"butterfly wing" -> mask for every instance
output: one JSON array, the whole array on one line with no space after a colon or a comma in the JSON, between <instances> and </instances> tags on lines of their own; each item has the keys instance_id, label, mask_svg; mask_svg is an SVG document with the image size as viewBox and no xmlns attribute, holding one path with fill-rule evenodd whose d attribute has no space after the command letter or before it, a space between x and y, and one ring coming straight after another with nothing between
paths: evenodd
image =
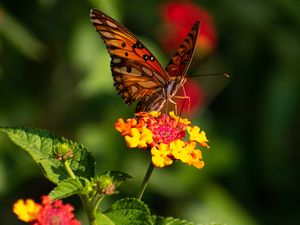
<instances>
[{"instance_id":1,"label":"butterfly wing","mask_svg":"<svg viewBox=\"0 0 300 225\"><path fill-rule=\"evenodd\" d=\"M158 95L152 95L154 96L144 98L141 100L139 102L136 109L137 112L142 111L148 112L149 111L166 111L175 110L174 104L168 104L169 98L172 98L176 93L181 86L185 83L186 79L186 73L190 65L195 49L199 33L200 27L200 23L198 20L193 26L172 58L166 67L166 70L169 76L169 81L168 79L167 87Z\"/></svg>"},{"instance_id":2,"label":"butterfly wing","mask_svg":"<svg viewBox=\"0 0 300 225\"><path fill-rule=\"evenodd\" d=\"M158 111L162 111L162 109L164 106L167 99L165 92L165 89L162 89L162 91L151 96L147 96L140 100L137 105L135 112L145 112Z\"/></svg>"},{"instance_id":3,"label":"butterfly wing","mask_svg":"<svg viewBox=\"0 0 300 225\"><path fill-rule=\"evenodd\" d=\"M198 20L193 26L172 58L166 67L166 70L169 76L173 79L177 80L177 82L180 82L186 75L186 73L190 65L192 57L194 53L199 33L200 27L200 23Z\"/></svg>"},{"instance_id":4,"label":"butterfly wing","mask_svg":"<svg viewBox=\"0 0 300 225\"><path fill-rule=\"evenodd\" d=\"M166 87L169 80L168 76L153 54L128 30L123 26L112 18L98 10L92 9L90 13L91 20L97 31L105 43L111 58L111 70L113 75L114 83L118 93L129 106L134 100L145 101L156 96L161 96L164 88Z\"/></svg>"}]
</instances>

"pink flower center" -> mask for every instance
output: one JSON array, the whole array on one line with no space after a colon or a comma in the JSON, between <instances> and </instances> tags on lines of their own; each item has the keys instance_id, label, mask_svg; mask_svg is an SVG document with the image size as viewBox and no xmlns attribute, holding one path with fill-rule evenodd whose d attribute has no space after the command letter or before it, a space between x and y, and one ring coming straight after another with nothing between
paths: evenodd
<instances>
[{"instance_id":1,"label":"pink flower center","mask_svg":"<svg viewBox=\"0 0 300 225\"><path fill-rule=\"evenodd\" d=\"M184 125L179 123L175 120L164 114L162 114L161 117L157 118L152 118L148 120L148 124L147 128L151 130L153 134L153 138L155 143L157 144L162 143L168 144L175 140L184 138L186 133L185 134L186 126Z\"/></svg>"},{"instance_id":2,"label":"pink flower center","mask_svg":"<svg viewBox=\"0 0 300 225\"><path fill-rule=\"evenodd\" d=\"M34 224L35 225L80 225L80 222L75 219L73 212L72 214L73 208L71 205L67 204L64 205L61 200L56 200L52 202L49 196L44 196L42 199L42 208L40 212L39 213L37 220Z\"/></svg>"}]
</instances>

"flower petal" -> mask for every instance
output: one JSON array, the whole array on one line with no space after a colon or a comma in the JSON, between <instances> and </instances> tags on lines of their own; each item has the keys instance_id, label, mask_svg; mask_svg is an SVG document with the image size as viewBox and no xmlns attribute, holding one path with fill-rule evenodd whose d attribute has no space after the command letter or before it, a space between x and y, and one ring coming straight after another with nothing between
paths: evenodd
<instances>
[{"instance_id":1,"label":"flower petal","mask_svg":"<svg viewBox=\"0 0 300 225\"><path fill-rule=\"evenodd\" d=\"M167 144L161 144L157 147L153 147L151 150L152 158L152 162L154 166L159 167L161 168L172 164L173 160L169 157L170 152L171 153L170 149L169 149Z\"/></svg>"},{"instance_id":2,"label":"flower petal","mask_svg":"<svg viewBox=\"0 0 300 225\"><path fill-rule=\"evenodd\" d=\"M13 211L18 217L21 221L28 222L35 220L36 220L37 217L39 212L40 212L41 206L33 201L32 199L27 199L25 202L23 199L19 199L13 206Z\"/></svg>"},{"instance_id":3,"label":"flower petal","mask_svg":"<svg viewBox=\"0 0 300 225\"><path fill-rule=\"evenodd\" d=\"M195 141L199 143L202 147L206 147L209 148L209 145L207 144L208 140L206 137L206 135L204 131L201 131L200 133L200 128L197 126L192 127L188 126L187 129L187 130L190 135L189 139L191 140L189 141Z\"/></svg>"},{"instance_id":4,"label":"flower petal","mask_svg":"<svg viewBox=\"0 0 300 225\"><path fill-rule=\"evenodd\" d=\"M191 124L191 120L190 122L187 118L184 118L184 119L180 117L175 115L174 111L170 111L172 112L169 112L170 117L176 120L178 124L179 123L182 124L187 125Z\"/></svg>"},{"instance_id":5,"label":"flower petal","mask_svg":"<svg viewBox=\"0 0 300 225\"><path fill-rule=\"evenodd\" d=\"M127 135L125 136L125 140L127 144L128 147L130 148L134 148L138 146L139 145L140 135L141 137L140 133L137 128L134 128L130 129L129 135Z\"/></svg>"}]
</instances>

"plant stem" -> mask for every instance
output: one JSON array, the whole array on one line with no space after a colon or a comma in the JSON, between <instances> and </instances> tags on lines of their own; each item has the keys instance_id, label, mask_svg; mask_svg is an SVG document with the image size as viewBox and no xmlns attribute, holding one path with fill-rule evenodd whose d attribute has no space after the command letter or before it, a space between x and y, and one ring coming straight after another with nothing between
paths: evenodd
<instances>
[{"instance_id":1,"label":"plant stem","mask_svg":"<svg viewBox=\"0 0 300 225\"><path fill-rule=\"evenodd\" d=\"M93 204L93 208L94 206L93 211L95 213L98 208L99 204L104 197L104 195L100 196L98 196L95 200Z\"/></svg>"},{"instance_id":2,"label":"plant stem","mask_svg":"<svg viewBox=\"0 0 300 225\"><path fill-rule=\"evenodd\" d=\"M64 162L64 165L67 171L71 178L75 179L76 177L69 165L68 161L66 159Z\"/></svg>"},{"instance_id":3,"label":"plant stem","mask_svg":"<svg viewBox=\"0 0 300 225\"><path fill-rule=\"evenodd\" d=\"M141 200L141 199L146 188L150 177L154 168L154 167L152 163L151 161L147 171L142 184L139 192L137 196L137 199Z\"/></svg>"},{"instance_id":4,"label":"plant stem","mask_svg":"<svg viewBox=\"0 0 300 225\"><path fill-rule=\"evenodd\" d=\"M97 224L96 223L95 216L95 212L93 211L96 211L92 208L91 207L91 203L87 197L86 195L79 195L80 198L83 205L83 207L88 217L89 223L91 225Z\"/></svg>"}]
</instances>

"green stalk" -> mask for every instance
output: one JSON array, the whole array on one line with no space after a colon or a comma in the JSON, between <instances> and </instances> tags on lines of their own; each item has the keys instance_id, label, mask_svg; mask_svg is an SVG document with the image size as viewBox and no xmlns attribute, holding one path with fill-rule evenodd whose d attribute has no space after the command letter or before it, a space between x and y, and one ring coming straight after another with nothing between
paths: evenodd
<instances>
[{"instance_id":1,"label":"green stalk","mask_svg":"<svg viewBox=\"0 0 300 225\"><path fill-rule=\"evenodd\" d=\"M70 167L70 166L67 160L65 160L64 163L64 165L67 171L71 178L75 179L76 177L71 168Z\"/></svg>"},{"instance_id":2,"label":"green stalk","mask_svg":"<svg viewBox=\"0 0 300 225\"><path fill-rule=\"evenodd\" d=\"M89 198L87 194L79 194L83 207L88 217L89 223L91 225L97 225L97 222L95 217L97 208L98 208L100 202L103 198L105 196L98 196L96 192L93 194L94 195L90 197ZM68 160L66 160L63 162L67 172L72 179L76 179L76 177L69 165Z\"/></svg>"},{"instance_id":3,"label":"green stalk","mask_svg":"<svg viewBox=\"0 0 300 225\"><path fill-rule=\"evenodd\" d=\"M88 195L79 195L80 198L84 209L88 217L89 223L91 225L96 225L95 211L93 207L90 206L92 205L87 196Z\"/></svg>"},{"instance_id":4,"label":"green stalk","mask_svg":"<svg viewBox=\"0 0 300 225\"><path fill-rule=\"evenodd\" d=\"M94 214L98 208L99 205L101 201L104 197L106 195L100 195L102 196L98 196L94 199L93 204L94 209L93 207Z\"/></svg>"},{"instance_id":5,"label":"green stalk","mask_svg":"<svg viewBox=\"0 0 300 225\"><path fill-rule=\"evenodd\" d=\"M142 184L139 192L137 196L137 199L141 200L141 199L146 188L151 175L153 171L154 167L152 163L151 161L147 171Z\"/></svg>"}]
</instances>

